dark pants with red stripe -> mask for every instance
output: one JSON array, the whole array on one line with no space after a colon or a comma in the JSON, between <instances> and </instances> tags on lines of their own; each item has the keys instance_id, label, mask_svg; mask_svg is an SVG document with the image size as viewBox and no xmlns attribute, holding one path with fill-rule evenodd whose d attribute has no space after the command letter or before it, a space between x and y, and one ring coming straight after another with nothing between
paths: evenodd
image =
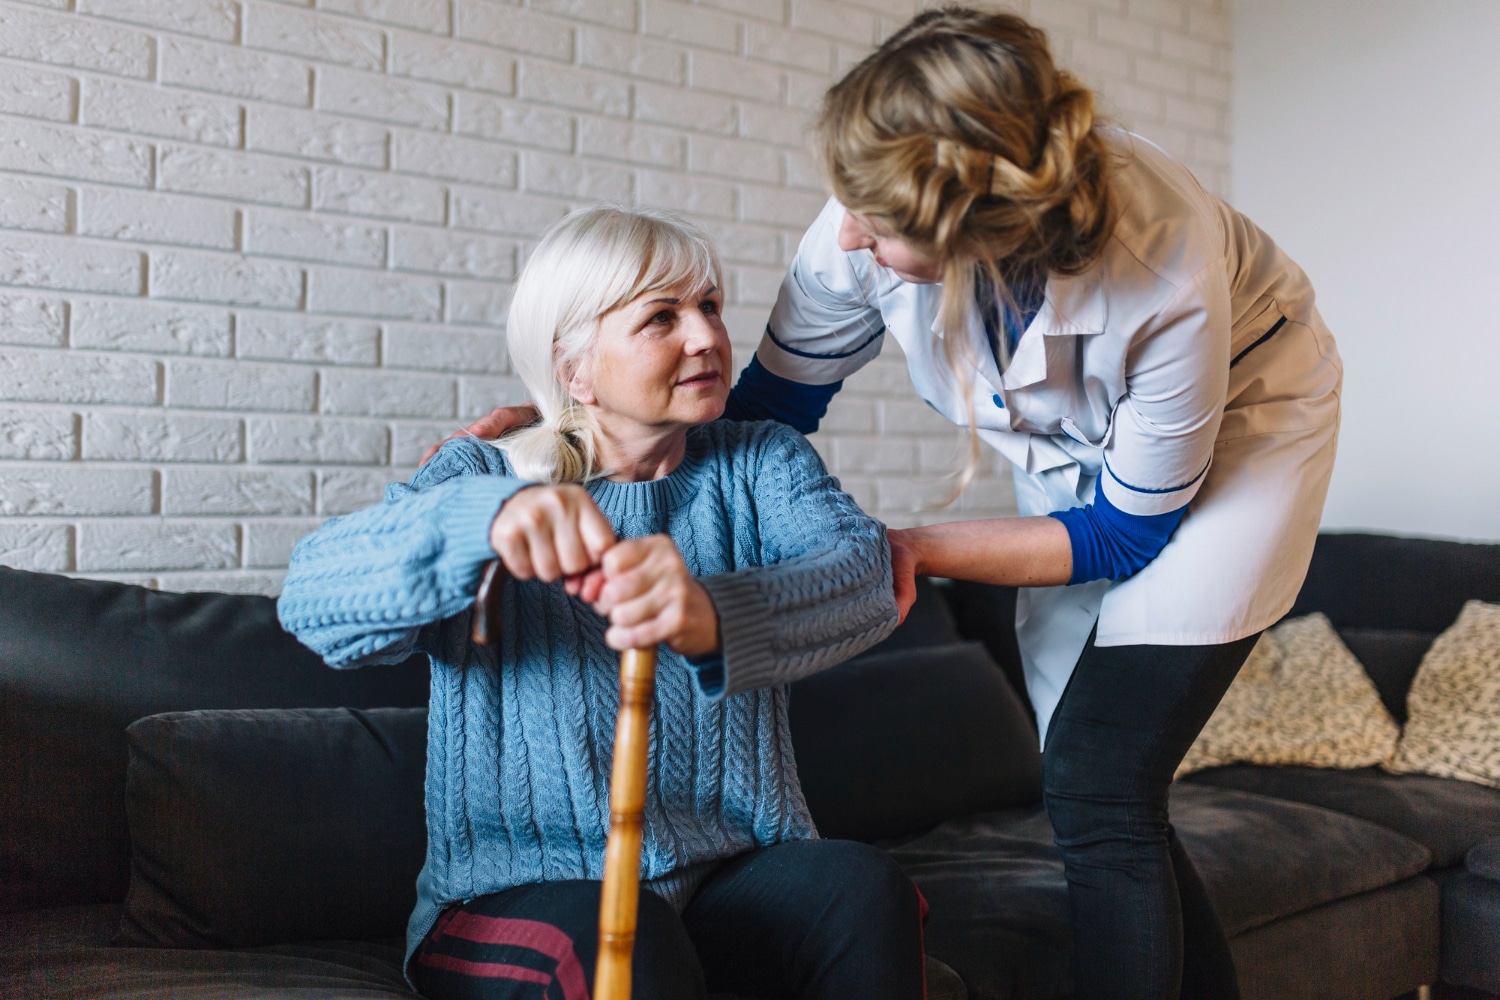
<instances>
[{"instance_id":1,"label":"dark pants with red stripe","mask_svg":"<svg viewBox=\"0 0 1500 1000\"><path fill-rule=\"evenodd\" d=\"M920 1000L925 995L921 922L927 907L915 887L883 850L847 840L791 841L755 851L724 864L706 880L682 915L649 889L641 892L632 971L632 1000L701 1000L708 992L806 1000ZM589 1000L596 958L600 882L579 880L533 884L482 897L446 909L413 958L412 976L421 994L435 1000Z\"/></svg>"}]
</instances>

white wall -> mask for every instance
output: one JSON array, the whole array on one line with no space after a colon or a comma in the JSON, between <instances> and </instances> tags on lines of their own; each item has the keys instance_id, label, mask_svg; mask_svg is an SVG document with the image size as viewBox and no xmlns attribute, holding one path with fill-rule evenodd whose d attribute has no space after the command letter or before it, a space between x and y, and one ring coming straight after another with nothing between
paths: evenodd
<instances>
[{"instance_id":1,"label":"white wall","mask_svg":"<svg viewBox=\"0 0 1500 1000\"><path fill-rule=\"evenodd\" d=\"M422 448L473 416L521 395L498 338L510 282L530 240L571 206L595 197L676 208L705 223L720 240L729 269L730 319L742 363L758 336L785 264L824 197L803 134L821 93L838 73L914 12L915 0L312 0L0 0L0 563L185 589L275 591L293 541L325 517L374 502L387 481L408 476ZM1226 0L1035 0L1030 13L1051 32L1060 58L1101 89L1114 112L1183 157L1217 190L1229 180L1229 19ZM815 443L862 503L893 523L1010 512L1013 503L1005 470L991 468L950 511L920 509L945 493L957 435L913 396L895 349L848 385Z\"/></svg>"},{"instance_id":2,"label":"white wall","mask_svg":"<svg viewBox=\"0 0 1500 1000\"><path fill-rule=\"evenodd\" d=\"M1319 305L1339 342L1346 370L1340 454L1324 519L1325 526L1500 541L1500 135L1500 7L1491 0L1363 0L1247 0L1234 6L1234 200L1302 264L1317 286Z\"/></svg>"}]
</instances>

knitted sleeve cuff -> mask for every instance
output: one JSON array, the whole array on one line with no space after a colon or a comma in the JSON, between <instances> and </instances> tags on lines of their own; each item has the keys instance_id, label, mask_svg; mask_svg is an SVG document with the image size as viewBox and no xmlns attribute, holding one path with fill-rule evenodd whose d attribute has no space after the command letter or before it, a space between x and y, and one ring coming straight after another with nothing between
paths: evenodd
<instances>
[{"instance_id":1,"label":"knitted sleeve cuff","mask_svg":"<svg viewBox=\"0 0 1500 1000\"><path fill-rule=\"evenodd\" d=\"M717 698L769 685L775 682L776 664L772 648L771 610L756 579L748 574L729 573L700 579L712 599L719 617L721 644L722 671L715 671L710 666L700 671L700 682L706 695ZM712 690L704 683L713 680L719 680L718 691Z\"/></svg>"},{"instance_id":2,"label":"knitted sleeve cuff","mask_svg":"<svg viewBox=\"0 0 1500 1000\"><path fill-rule=\"evenodd\" d=\"M724 694L725 682L725 668L724 659L721 653L716 652L702 656L686 658L688 665L693 670L701 692L711 699L716 700Z\"/></svg>"}]
</instances>

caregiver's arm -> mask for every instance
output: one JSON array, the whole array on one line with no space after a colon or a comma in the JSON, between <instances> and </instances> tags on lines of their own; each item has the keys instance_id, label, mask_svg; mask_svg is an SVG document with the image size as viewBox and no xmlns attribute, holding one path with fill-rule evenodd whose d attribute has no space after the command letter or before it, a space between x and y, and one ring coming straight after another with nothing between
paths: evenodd
<instances>
[{"instance_id":1,"label":"caregiver's arm","mask_svg":"<svg viewBox=\"0 0 1500 1000\"><path fill-rule=\"evenodd\" d=\"M813 433L845 379L879 355L885 333L884 320L870 297L877 281L875 261L867 251L845 252L838 247L837 234L845 212L835 200L830 199L804 236L781 285L761 343L729 396L724 417L733 420L776 420L805 433Z\"/></svg>"},{"instance_id":2,"label":"caregiver's arm","mask_svg":"<svg viewBox=\"0 0 1500 1000\"><path fill-rule=\"evenodd\" d=\"M1062 523L1048 515L951 522L889 532L899 600L905 594L914 597L912 576L925 575L1011 586L1050 586L1068 583L1072 574L1073 554L1069 533Z\"/></svg>"},{"instance_id":3,"label":"caregiver's arm","mask_svg":"<svg viewBox=\"0 0 1500 1000\"><path fill-rule=\"evenodd\" d=\"M1111 434L1093 504L1045 516L960 522L891 533L898 596L904 611L915 590L909 574L931 575L1017 586L1046 586L1130 577L1155 559L1170 540L1207 473L1224 406L1229 366L1227 292L1211 266L1183 286L1167 304L1156 322L1135 339L1128 357L1127 393L1113 413Z\"/></svg>"},{"instance_id":4,"label":"caregiver's arm","mask_svg":"<svg viewBox=\"0 0 1500 1000\"><path fill-rule=\"evenodd\" d=\"M888 533L891 542L898 602L904 614L915 597L915 575L927 575L1013 586L1050 586L1129 577L1151 562L1167 544L1187 508L1151 516L1130 515L1116 510L1101 490L1092 505L1039 517L1020 517L949 523Z\"/></svg>"},{"instance_id":5,"label":"caregiver's arm","mask_svg":"<svg viewBox=\"0 0 1500 1000\"><path fill-rule=\"evenodd\" d=\"M1072 571L1067 583L1127 579L1154 561L1169 543L1208 473L1226 400L1229 359L1229 294L1221 266L1215 262L1179 288L1153 321L1134 337L1127 358L1127 393L1116 405L1094 500L1090 505L1050 514L1067 528L1072 549Z\"/></svg>"}]
</instances>

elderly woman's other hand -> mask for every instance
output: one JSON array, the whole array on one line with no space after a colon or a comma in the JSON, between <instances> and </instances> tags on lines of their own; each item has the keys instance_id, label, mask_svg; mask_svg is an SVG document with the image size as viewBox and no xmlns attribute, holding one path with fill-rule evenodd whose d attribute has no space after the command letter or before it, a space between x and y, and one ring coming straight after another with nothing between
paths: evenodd
<instances>
[{"instance_id":1,"label":"elderly woman's other hand","mask_svg":"<svg viewBox=\"0 0 1500 1000\"><path fill-rule=\"evenodd\" d=\"M490 527L490 544L512 577L522 580L535 579L550 583L566 577L573 578L601 564L606 552L617 542L612 526L583 487L575 484L526 486L505 501Z\"/></svg>"},{"instance_id":2,"label":"elderly woman's other hand","mask_svg":"<svg viewBox=\"0 0 1500 1000\"><path fill-rule=\"evenodd\" d=\"M611 620L604 639L612 649L651 648L663 642L682 655L692 657L708 655L720 649L718 613L706 589L693 577L674 542L668 535L660 534L619 542L606 553L599 573L590 573L580 595L591 602L597 612Z\"/></svg>"}]
</instances>

